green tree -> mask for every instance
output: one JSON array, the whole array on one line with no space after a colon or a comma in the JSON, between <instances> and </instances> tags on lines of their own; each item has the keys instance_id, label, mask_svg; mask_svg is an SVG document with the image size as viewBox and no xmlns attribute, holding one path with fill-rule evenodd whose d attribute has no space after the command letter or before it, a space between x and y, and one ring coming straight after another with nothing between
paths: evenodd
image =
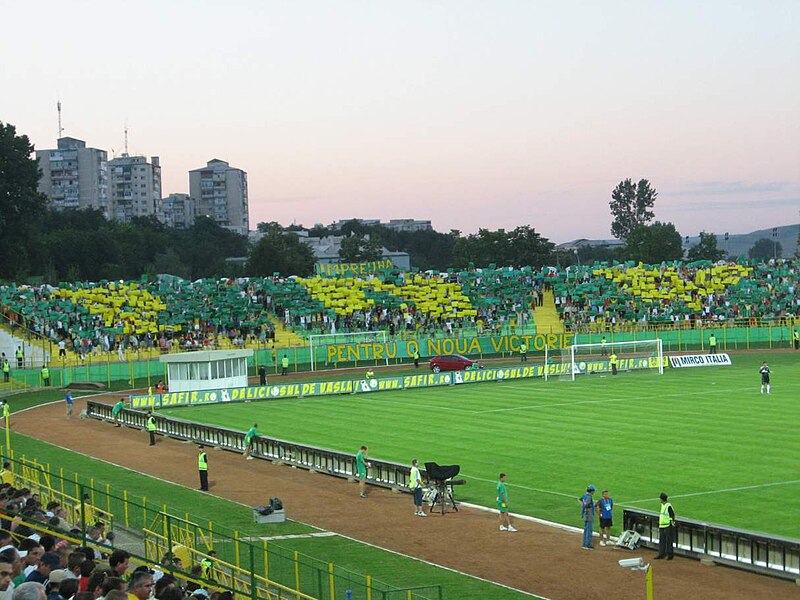
<instances>
[{"instance_id":1,"label":"green tree","mask_svg":"<svg viewBox=\"0 0 800 600\"><path fill-rule=\"evenodd\" d=\"M256 231L264 233L275 231L281 232L286 229L281 225L275 221L269 222L262 222L258 223L256 227Z\"/></svg>"},{"instance_id":2,"label":"green tree","mask_svg":"<svg viewBox=\"0 0 800 600\"><path fill-rule=\"evenodd\" d=\"M499 266L541 266L552 258L555 245L527 225L518 227L508 232L503 229L493 231L486 229L479 229L478 233L462 237L455 236L453 251L453 267L466 268L471 264L477 267L483 267L493 264Z\"/></svg>"},{"instance_id":3,"label":"green tree","mask_svg":"<svg viewBox=\"0 0 800 600\"><path fill-rule=\"evenodd\" d=\"M687 257L689 261L704 260L709 260L715 262L721 259L725 256L725 251L717 248L717 237L713 233L701 232L699 243L693 246L688 250Z\"/></svg>"},{"instance_id":4,"label":"green tree","mask_svg":"<svg viewBox=\"0 0 800 600\"><path fill-rule=\"evenodd\" d=\"M309 246L302 242L296 234L282 231L272 226L257 243L253 245L250 251L246 267L247 274L253 276L271 276L276 272L286 276L293 275L304 276L311 274L314 270L315 258L313 251Z\"/></svg>"},{"instance_id":5,"label":"green tree","mask_svg":"<svg viewBox=\"0 0 800 600\"><path fill-rule=\"evenodd\" d=\"M155 249L159 252L168 247L174 248L183 264L188 267L191 279L206 277L230 276L231 264L225 259L248 257L248 242L246 237L233 232L221 226L208 216L199 216L191 228L182 231L172 230L167 231L168 245ZM155 264L155 252L147 258L145 264Z\"/></svg>"},{"instance_id":6,"label":"green tree","mask_svg":"<svg viewBox=\"0 0 800 600\"><path fill-rule=\"evenodd\" d=\"M339 229L340 235L349 236L352 234L364 234L369 233L372 228L370 226L362 224L358 219L350 219L341 225Z\"/></svg>"},{"instance_id":7,"label":"green tree","mask_svg":"<svg viewBox=\"0 0 800 600\"><path fill-rule=\"evenodd\" d=\"M648 224L655 216L652 210L658 192L651 186L648 180L642 179L636 184L629 178L618 184L611 194L610 209L613 217L611 232L616 238L627 242L630 235L637 227Z\"/></svg>"},{"instance_id":8,"label":"green tree","mask_svg":"<svg viewBox=\"0 0 800 600\"><path fill-rule=\"evenodd\" d=\"M31 269L32 263L28 247L35 245L35 237L32 233L39 217L44 214L47 199L37 191L40 174L36 159L32 157L34 149L26 135L18 136L14 126L0 122L0 254L3 258L0 262L0 277L15 277Z\"/></svg>"},{"instance_id":9,"label":"green tree","mask_svg":"<svg viewBox=\"0 0 800 600\"><path fill-rule=\"evenodd\" d=\"M767 238L760 238L748 251L748 255L750 259L768 260L774 258L782 257L782 245L776 240L774 241Z\"/></svg>"},{"instance_id":10,"label":"green tree","mask_svg":"<svg viewBox=\"0 0 800 600\"><path fill-rule=\"evenodd\" d=\"M665 261L672 261L681 259L683 255L681 236L672 223L662 223L657 221L651 225L641 225L635 228L628 237L625 252L626 257L630 260L639 261L649 264L655 264Z\"/></svg>"},{"instance_id":11,"label":"green tree","mask_svg":"<svg viewBox=\"0 0 800 600\"><path fill-rule=\"evenodd\" d=\"M544 238L528 225L524 226L520 226L508 233L510 249L510 257L512 264L519 267L526 266L542 267L552 255L556 245Z\"/></svg>"},{"instance_id":12,"label":"green tree","mask_svg":"<svg viewBox=\"0 0 800 600\"><path fill-rule=\"evenodd\" d=\"M354 233L343 239L339 251L339 255L344 262L363 262L379 260L383 254L383 249L380 241L367 235Z\"/></svg>"},{"instance_id":13,"label":"green tree","mask_svg":"<svg viewBox=\"0 0 800 600\"><path fill-rule=\"evenodd\" d=\"M578 258L581 264L585 265L600 261L612 262L615 260L624 260L624 247L616 246L594 246L586 244L578 246Z\"/></svg>"}]
</instances>

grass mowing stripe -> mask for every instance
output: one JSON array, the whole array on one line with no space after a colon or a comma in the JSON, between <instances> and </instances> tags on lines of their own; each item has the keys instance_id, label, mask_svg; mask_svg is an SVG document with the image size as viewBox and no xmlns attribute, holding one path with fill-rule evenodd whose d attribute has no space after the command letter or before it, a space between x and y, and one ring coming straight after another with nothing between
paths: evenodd
<instances>
[{"instance_id":1,"label":"grass mowing stripe","mask_svg":"<svg viewBox=\"0 0 800 600\"><path fill-rule=\"evenodd\" d=\"M375 393L302 405L285 401L191 408L193 419L243 430L256 421L268 435L352 453L363 443L369 445L371 456L407 463L414 457L446 464L459 464L470 485L457 489L460 500L488 506L494 505L494 482L500 470L508 473L515 511L573 525L578 517L573 499L591 483L619 498L655 497L664 490L674 497L706 490L746 487L769 481L790 481L797 478L796 456L800 454L800 442L793 425L800 421L800 406L795 401L800 372L796 355L768 354L775 383L772 396L761 395L758 368L765 355L734 355L734 366L668 370L663 376L624 372L617 377L582 376L567 385L536 380ZM800 525L791 515L800 513L800 495L791 494L791 486L781 486L776 493L749 494L746 512L736 505L733 491L729 505L719 504L712 495L684 498L676 509L687 518L725 523L792 537L800 537ZM167 413L187 418L186 409L165 409ZM458 410L437 411L442 406Z\"/></svg>"},{"instance_id":2,"label":"grass mowing stripe","mask_svg":"<svg viewBox=\"0 0 800 600\"><path fill-rule=\"evenodd\" d=\"M712 490L681 494L674 494L669 497L673 498L686 498L705 495L751 490L778 486L800 484L800 480L792 480L790 481L772 482L754 485L730 488ZM649 498L645 499L633 500L619 503L630 505L656 501L659 498Z\"/></svg>"}]
</instances>

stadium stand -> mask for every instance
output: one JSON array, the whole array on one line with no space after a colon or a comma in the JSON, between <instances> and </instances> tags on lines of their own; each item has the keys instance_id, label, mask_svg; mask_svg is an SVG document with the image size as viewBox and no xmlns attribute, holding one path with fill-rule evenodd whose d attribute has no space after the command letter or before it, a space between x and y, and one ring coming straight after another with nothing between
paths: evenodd
<instances>
[{"instance_id":1,"label":"stadium stand","mask_svg":"<svg viewBox=\"0 0 800 600\"><path fill-rule=\"evenodd\" d=\"M0 305L6 326L24 328L49 343L62 343L75 361L90 353L125 353L145 351L159 353L207 348L266 347L299 347L310 334L384 330L394 336L437 335L453 337L514 332L560 333L562 327L574 332L585 332L657 328L687 328L705 324L752 325L756 319L793 319L800 309L797 295L798 265L793 259L760 263L675 262L658 265L598 263L590 266L546 267L542 269L495 267L438 273L387 273L362 277L282 277L186 281L170 276L133 282L61 283L57 286L0 286Z\"/></svg>"}]
</instances>

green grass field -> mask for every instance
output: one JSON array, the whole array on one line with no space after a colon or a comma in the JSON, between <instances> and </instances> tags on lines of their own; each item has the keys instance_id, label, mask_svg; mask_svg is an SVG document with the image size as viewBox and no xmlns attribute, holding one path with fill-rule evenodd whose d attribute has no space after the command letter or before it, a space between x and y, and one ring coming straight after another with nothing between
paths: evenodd
<instances>
[{"instance_id":1,"label":"green grass field","mask_svg":"<svg viewBox=\"0 0 800 600\"><path fill-rule=\"evenodd\" d=\"M668 369L663 376L652 373L624 373L617 376L584 375L573 382L532 380L356 395L217 405L162 411L178 417L245 430L255 421L265 435L354 453L362 443L369 445L372 457L408 463L413 457L442 464L459 464L468 485L457 488L458 499L488 506L494 505L494 482L500 470L507 472L512 511L563 523L579 525L579 507L575 500L591 482L600 490L608 488L617 505L657 510L659 492L668 492L679 516L796 538L800 537L800 434L800 353L734 354L732 367ZM772 368L773 394L761 396L758 367L765 358ZM616 524L621 525L621 510L617 511Z\"/></svg>"}]
</instances>

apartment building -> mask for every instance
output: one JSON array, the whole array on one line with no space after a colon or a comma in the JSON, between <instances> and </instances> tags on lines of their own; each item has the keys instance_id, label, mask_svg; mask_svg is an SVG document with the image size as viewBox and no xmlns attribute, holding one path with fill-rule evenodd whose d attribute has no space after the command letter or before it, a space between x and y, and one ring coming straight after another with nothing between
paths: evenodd
<instances>
[{"instance_id":1,"label":"apartment building","mask_svg":"<svg viewBox=\"0 0 800 600\"><path fill-rule=\"evenodd\" d=\"M39 191L47 197L53 207L57 209L78 208L89 208L101 210L106 218L111 218L108 191L108 164L106 151L94 148L87 148L85 141L70 137L58 138L56 149L37 150L35 154L42 172L38 187Z\"/></svg>"},{"instance_id":2,"label":"apartment building","mask_svg":"<svg viewBox=\"0 0 800 600\"><path fill-rule=\"evenodd\" d=\"M197 215L207 215L220 225L242 235L247 235L249 228L249 213L247 179L247 173L240 169L232 167L226 162L218 159L211 159L205 167L189 171L190 187L190 196L197 201Z\"/></svg>"},{"instance_id":3,"label":"apartment building","mask_svg":"<svg viewBox=\"0 0 800 600\"><path fill-rule=\"evenodd\" d=\"M108 162L109 172L109 206L110 218L122 222L130 222L135 217L141 217L158 215L161 198L161 169L159 157L151 157L150 162L143 156L131 156L126 153Z\"/></svg>"}]
</instances>

